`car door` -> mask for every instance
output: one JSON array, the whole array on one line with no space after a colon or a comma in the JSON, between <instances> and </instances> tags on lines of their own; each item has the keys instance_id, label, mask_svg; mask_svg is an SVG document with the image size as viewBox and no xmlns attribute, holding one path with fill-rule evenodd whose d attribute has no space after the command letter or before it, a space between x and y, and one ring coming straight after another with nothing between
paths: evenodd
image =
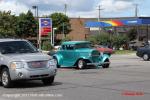
<instances>
[{"instance_id":1,"label":"car door","mask_svg":"<svg viewBox=\"0 0 150 100\"><path fill-rule=\"evenodd\" d=\"M65 49L63 52L63 66L70 67L72 67L75 62L75 56L74 45L67 45L66 44Z\"/></svg>"}]
</instances>

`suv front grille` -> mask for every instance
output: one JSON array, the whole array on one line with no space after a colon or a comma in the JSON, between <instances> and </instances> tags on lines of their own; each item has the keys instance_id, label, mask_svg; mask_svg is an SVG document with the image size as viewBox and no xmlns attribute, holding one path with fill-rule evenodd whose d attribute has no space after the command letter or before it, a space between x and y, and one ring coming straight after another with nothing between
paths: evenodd
<instances>
[{"instance_id":1,"label":"suv front grille","mask_svg":"<svg viewBox=\"0 0 150 100\"><path fill-rule=\"evenodd\" d=\"M28 67L31 68L46 68L47 66L48 61L31 61L33 62L28 62Z\"/></svg>"}]
</instances>

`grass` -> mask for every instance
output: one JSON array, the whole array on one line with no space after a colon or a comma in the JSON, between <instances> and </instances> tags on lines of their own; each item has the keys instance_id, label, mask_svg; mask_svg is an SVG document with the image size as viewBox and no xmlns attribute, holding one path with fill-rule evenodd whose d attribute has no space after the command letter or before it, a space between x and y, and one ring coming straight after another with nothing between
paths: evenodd
<instances>
[{"instance_id":1,"label":"grass","mask_svg":"<svg viewBox=\"0 0 150 100\"><path fill-rule=\"evenodd\" d=\"M136 51L128 50L116 50L114 54L127 54L136 53Z\"/></svg>"}]
</instances>

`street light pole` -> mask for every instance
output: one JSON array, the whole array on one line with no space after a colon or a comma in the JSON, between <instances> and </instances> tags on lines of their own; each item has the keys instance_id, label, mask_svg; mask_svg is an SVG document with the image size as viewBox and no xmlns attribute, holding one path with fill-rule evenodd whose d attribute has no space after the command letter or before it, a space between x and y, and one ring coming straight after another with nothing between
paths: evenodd
<instances>
[{"instance_id":1,"label":"street light pole","mask_svg":"<svg viewBox=\"0 0 150 100\"><path fill-rule=\"evenodd\" d=\"M39 33L38 27L40 26L37 24L37 46L40 50L41 48L41 37ZM38 18L39 18L38 13L38 6L34 6L36 5L32 6L33 9L35 9L35 18L37 19L37 23L39 21Z\"/></svg>"},{"instance_id":2,"label":"street light pole","mask_svg":"<svg viewBox=\"0 0 150 100\"><path fill-rule=\"evenodd\" d=\"M64 8L65 14L66 16L67 10L67 4L64 4Z\"/></svg>"},{"instance_id":3,"label":"street light pole","mask_svg":"<svg viewBox=\"0 0 150 100\"><path fill-rule=\"evenodd\" d=\"M51 42L54 47L55 45L55 30L57 30L57 28L53 28L53 31L51 37Z\"/></svg>"}]
</instances>

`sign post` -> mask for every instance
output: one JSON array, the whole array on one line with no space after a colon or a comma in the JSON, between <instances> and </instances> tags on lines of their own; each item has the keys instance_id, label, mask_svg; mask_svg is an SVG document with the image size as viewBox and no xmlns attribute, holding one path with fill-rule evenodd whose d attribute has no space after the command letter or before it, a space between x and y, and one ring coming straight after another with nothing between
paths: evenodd
<instances>
[{"instance_id":1,"label":"sign post","mask_svg":"<svg viewBox=\"0 0 150 100\"><path fill-rule=\"evenodd\" d=\"M52 38L52 20L49 18L39 18L39 37L38 41L39 45L39 49L41 49L41 37L45 37L51 35ZM52 42L52 39L51 40Z\"/></svg>"}]
</instances>

